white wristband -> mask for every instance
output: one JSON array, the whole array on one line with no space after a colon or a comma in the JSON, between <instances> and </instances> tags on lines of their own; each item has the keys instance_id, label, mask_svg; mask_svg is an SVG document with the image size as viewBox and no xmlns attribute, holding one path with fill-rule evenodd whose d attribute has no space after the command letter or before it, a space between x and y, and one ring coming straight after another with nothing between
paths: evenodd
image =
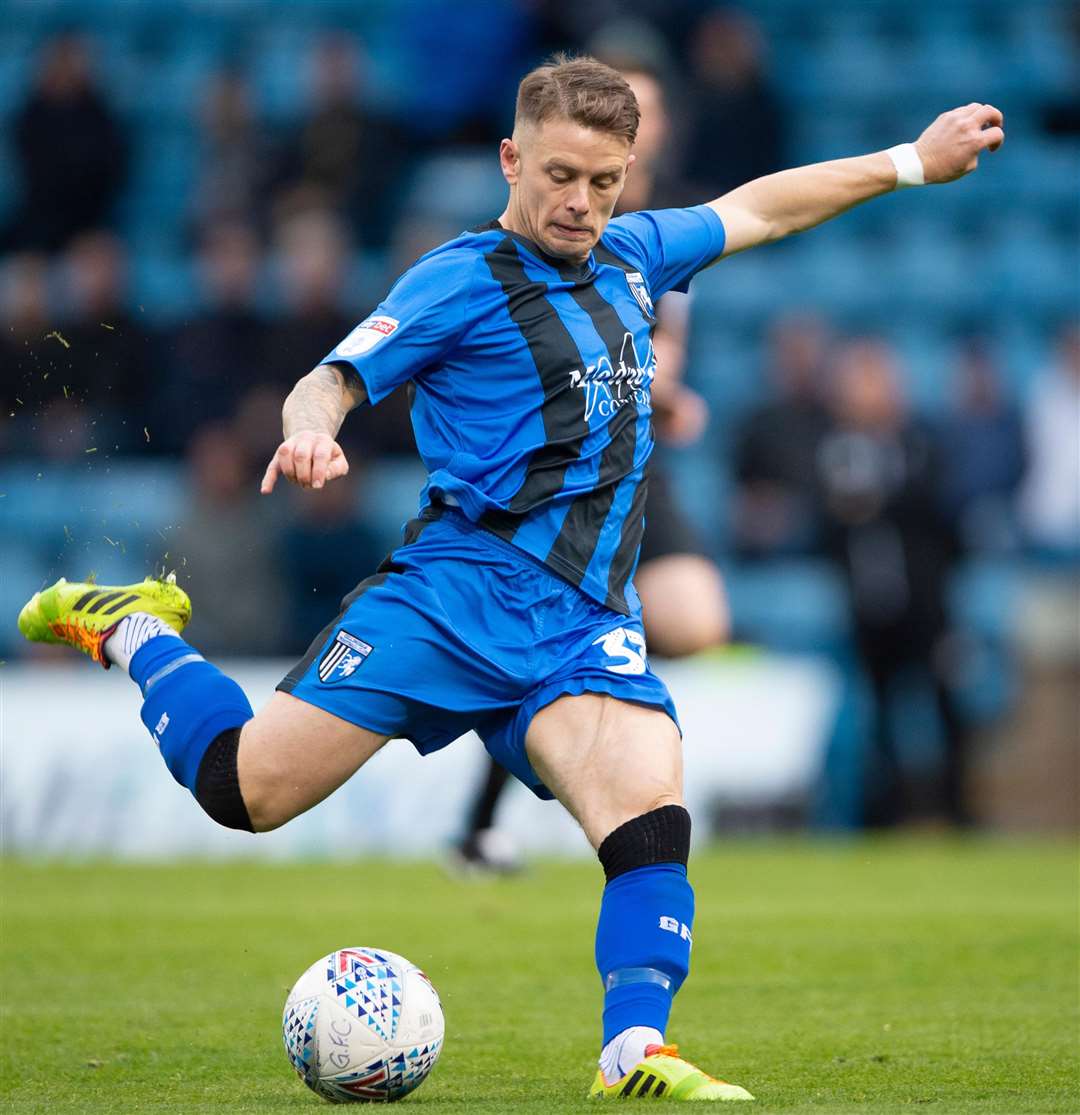
<instances>
[{"instance_id":1,"label":"white wristband","mask_svg":"<svg viewBox=\"0 0 1080 1115\"><path fill-rule=\"evenodd\" d=\"M896 168L897 178L895 189L924 185L925 181L923 164L914 143L905 143L888 148L886 152Z\"/></svg>"}]
</instances>

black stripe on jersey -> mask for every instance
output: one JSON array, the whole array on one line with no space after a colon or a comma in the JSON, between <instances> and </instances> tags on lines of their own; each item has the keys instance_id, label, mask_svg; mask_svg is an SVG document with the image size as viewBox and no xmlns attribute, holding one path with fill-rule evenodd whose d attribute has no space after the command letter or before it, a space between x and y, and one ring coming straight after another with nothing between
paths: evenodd
<instances>
[{"instance_id":1,"label":"black stripe on jersey","mask_svg":"<svg viewBox=\"0 0 1080 1115\"><path fill-rule=\"evenodd\" d=\"M627 400L608 424L610 440L601 455L597 481L593 490L574 498L547 558L580 570L579 583L599 541L600 534L611 509L619 482L632 470L636 448L638 409L629 384L620 388L629 392ZM591 279L577 284L570 293L579 306L586 311L606 348L612 370L616 372L623 358L628 330L610 303L600 295ZM610 577L607 607L625 613L627 608L623 592L626 582L616 585L617 592L612 593ZM639 520L636 531L637 542L640 543L641 525ZM629 534L624 523L623 536ZM630 504L636 501L636 490ZM631 525L629 537L635 533Z\"/></svg>"},{"instance_id":2,"label":"black stripe on jersey","mask_svg":"<svg viewBox=\"0 0 1080 1115\"><path fill-rule=\"evenodd\" d=\"M523 513L545 502L562 489L567 468L580 457L588 429L585 417L584 393L572 390L569 371L583 364L579 349L548 298L548 285L544 282L529 280L512 238L508 236L493 250L484 256L494 279L502 286L511 318L518 327L534 361L544 394L541 412L545 434L545 444L534 452L528 464L523 482L511 500L507 511L485 513L480 524L507 540L511 540Z\"/></svg>"},{"instance_id":3,"label":"black stripe on jersey","mask_svg":"<svg viewBox=\"0 0 1080 1115\"><path fill-rule=\"evenodd\" d=\"M445 507L428 505L421 510L417 518L408 521L404 528L402 545L407 546L417 541L421 534L431 522L440 520L445 515ZM389 556L380 567L386 566L390 561Z\"/></svg>"},{"instance_id":4,"label":"black stripe on jersey","mask_svg":"<svg viewBox=\"0 0 1080 1115\"><path fill-rule=\"evenodd\" d=\"M636 268L618 256L601 242L595 246L593 251L594 257L597 262L617 267L627 273L635 272Z\"/></svg>"},{"instance_id":5,"label":"black stripe on jersey","mask_svg":"<svg viewBox=\"0 0 1080 1115\"><path fill-rule=\"evenodd\" d=\"M632 497L630 509L623 524L620 540L609 570L608 592L610 597L624 599L625 588L641 545L644 526L645 507L649 480L647 469ZM598 244L594 250L594 256L600 262L615 266L627 273L637 270L602 244ZM657 321L653 316L650 320L650 341Z\"/></svg>"},{"instance_id":6,"label":"black stripe on jersey","mask_svg":"<svg viewBox=\"0 0 1080 1115\"><path fill-rule=\"evenodd\" d=\"M623 522L619 542L609 568L608 587L609 598L625 599L625 589L641 546L644 528L645 509L649 482L648 465L632 496L629 510Z\"/></svg>"}]
</instances>

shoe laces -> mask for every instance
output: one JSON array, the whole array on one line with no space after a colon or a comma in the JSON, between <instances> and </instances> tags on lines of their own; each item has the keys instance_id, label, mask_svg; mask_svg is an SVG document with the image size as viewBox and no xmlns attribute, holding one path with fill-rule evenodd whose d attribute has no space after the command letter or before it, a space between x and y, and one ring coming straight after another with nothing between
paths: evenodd
<instances>
[{"instance_id":1,"label":"shoe laces","mask_svg":"<svg viewBox=\"0 0 1080 1115\"><path fill-rule=\"evenodd\" d=\"M646 1046L645 1051L645 1056L648 1057L656 1055L675 1057L679 1056L677 1044L663 1044L661 1045L651 1044Z\"/></svg>"},{"instance_id":2,"label":"shoe laces","mask_svg":"<svg viewBox=\"0 0 1080 1115\"><path fill-rule=\"evenodd\" d=\"M108 668L108 663L104 657L102 649L105 638L115 630L115 625L104 632L94 632L76 620L65 622L55 622L49 625L53 634L88 654L93 661Z\"/></svg>"}]
</instances>

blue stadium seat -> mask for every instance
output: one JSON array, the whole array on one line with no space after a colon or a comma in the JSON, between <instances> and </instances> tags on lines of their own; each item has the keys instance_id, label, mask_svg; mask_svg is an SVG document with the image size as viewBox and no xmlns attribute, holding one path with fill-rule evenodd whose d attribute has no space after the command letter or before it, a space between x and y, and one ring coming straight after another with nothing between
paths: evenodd
<instances>
[{"instance_id":1,"label":"blue stadium seat","mask_svg":"<svg viewBox=\"0 0 1080 1115\"><path fill-rule=\"evenodd\" d=\"M123 531L154 532L171 526L183 516L188 501L181 467L171 462L108 461L98 467L38 462L11 464L0 467L0 491L7 494L0 502L0 533L5 537L43 538L64 533L63 528L90 525L111 536Z\"/></svg>"},{"instance_id":2,"label":"blue stadium seat","mask_svg":"<svg viewBox=\"0 0 1080 1115\"><path fill-rule=\"evenodd\" d=\"M1024 573L1017 562L985 560L970 561L958 570L950 587L950 608L956 624L965 637L958 688L968 714L978 720L990 721L1004 713L1014 698L1019 682L1016 666L1010 651Z\"/></svg>"},{"instance_id":3,"label":"blue stadium seat","mask_svg":"<svg viewBox=\"0 0 1080 1115\"><path fill-rule=\"evenodd\" d=\"M315 36L308 27L291 27L283 26L260 30L253 38L251 60L248 70L254 94L256 108L262 118L275 125L291 123L306 113L310 100L307 59Z\"/></svg>"},{"instance_id":4,"label":"blue stadium seat","mask_svg":"<svg viewBox=\"0 0 1080 1115\"><path fill-rule=\"evenodd\" d=\"M400 544L402 525L417 512L419 505L419 494L427 480L427 472L420 460L398 459L387 459L373 461L366 471L364 483L363 508L367 524L380 535L388 552Z\"/></svg>"},{"instance_id":5,"label":"blue stadium seat","mask_svg":"<svg viewBox=\"0 0 1080 1115\"><path fill-rule=\"evenodd\" d=\"M132 270L131 299L134 309L145 315L149 324L163 324L171 322L191 311L197 304L197 293L193 265L188 257L173 252L139 251L132 259Z\"/></svg>"},{"instance_id":6,"label":"blue stadium seat","mask_svg":"<svg viewBox=\"0 0 1080 1115\"><path fill-rule=\"evenodd\" d=\"M725 567L724 572L736 635L776 650L794 652L832 649L846 642L849 628L847 602L842 582L834 567L824 561L807 560L772 561L762 565L741 565Z\"/></svg>"},{"instance_id":7,"label":"blue stadium seat","mask_svg":"<svg viewBox=\"0 0 1080 1115\"><path fill-rule=\"evenodd\" d=\"M7 622L0 624L0 656L8 657L20 653L25 645L13 620L27 599L46 584L46 560L35 538L21 538L5 530L0 546L0 568L4 569L0 580L0 614L7 618Z\"/></svg>"},{"instance_id":8,"label":"blue stadium seat","mask_svg":"<svg viewBox=\"0 0 1080 1115\"><path fill-rule=\"evenodd\" d=\"M34 53L32 40L28 35L12 32L0 32L0 123L21 106L27 94L33 69Z\"/></svg>"},{"instance_id":9,"label":"blue stadium seat","mask_svg":"<svg viewBox=\"0 0 1080 1115\"><path fill-rule=\"evenodd\" d=\"M420 214L427 220L449 220L464 229L490 219L502 211L506 200L506 186L499 173L496 154L490 149L433 156L421 163L415 172L403 210Z\"/></svg>"}]
</instances>

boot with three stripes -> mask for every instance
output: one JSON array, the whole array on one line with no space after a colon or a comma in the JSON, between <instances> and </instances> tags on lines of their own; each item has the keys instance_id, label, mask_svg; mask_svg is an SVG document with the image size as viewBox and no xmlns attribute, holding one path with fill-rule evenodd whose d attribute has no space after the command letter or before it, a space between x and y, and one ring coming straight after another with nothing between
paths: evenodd
<instances>
[{"instance_id":1,"label":"boot with three stripes","mask_svg":"<svg viewBox=\"0 0 1080 1115\"><path fill-rule=\"evenodd\" d=\"M150 613L180 633L191 618L191 603L189 597L175 582L175 574L162 579L146 579L141 583L125 586L102 586L91 583L71 583L62 578L50 587L35 594L19 613L18 629L31 642L67 644L89 655L93 661L108 669L111 664L103 652L104 644L121 620L134 613Z\"/></svg>"},{"instance_id":2,"label":"boot with three stripes","mask_svg":"<svg viewBox=\"0 0 1080 1115\"><path fill-rule=\"evenodd\" d=\"M672 1101L746 1101L754 1098L746 1089L710 1077L679 1056L676 1045L648 1045L645 1050L645 1057L625 1076L609 1085L599 1070L589 1094L591 1098L627 1098L664 1099Z\"/></svg>"}]
</instances>

